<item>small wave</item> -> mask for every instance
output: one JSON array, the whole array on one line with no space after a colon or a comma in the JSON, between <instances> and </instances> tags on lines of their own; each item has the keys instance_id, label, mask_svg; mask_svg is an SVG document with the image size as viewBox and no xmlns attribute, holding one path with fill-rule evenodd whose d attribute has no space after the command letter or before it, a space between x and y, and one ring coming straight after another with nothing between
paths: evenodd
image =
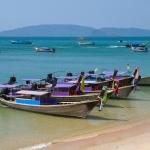
<instances>
[{"instance_id":1,"label":"small wave","mask_svg":"<svg viewBox=\"0 0 150 150\"><path fill-rule=\"evenodd\" d=\"M89 46L83 48L85 48L96 49L100 47L93 46L95 47Z\"/></svg>"},{"instance_id":2,"label":"small wave","mask_svg":"<svg viewBox=\"0 0 150 150\"><path fill-rule=\"evenodd\" d=\"M50 142L48 143L43 143L31 146L32 147L28 147L19 149L20 150L39 150L47 147L51 145L53 143Z\"/></svg>"},{"instance_id":3,"label":"small wave","mask_svg":"<svg viewBox=\"0 0 150 150\"><path fill-rule=\"evenodd\" d=\"M112 45L107 47L108 48L122 48L126 46L118 46Z\"/></svg>"},{"instance_id":4,"label":"small wave","mask_svg":"<svg viewBox=\"0 0 150 150\"><path fill-rule=\"evenodd\" d=\"M56 50L57 48L60 49L68 49L76 47L74 46L55 46Z\"/></svg>"}]
</instances>

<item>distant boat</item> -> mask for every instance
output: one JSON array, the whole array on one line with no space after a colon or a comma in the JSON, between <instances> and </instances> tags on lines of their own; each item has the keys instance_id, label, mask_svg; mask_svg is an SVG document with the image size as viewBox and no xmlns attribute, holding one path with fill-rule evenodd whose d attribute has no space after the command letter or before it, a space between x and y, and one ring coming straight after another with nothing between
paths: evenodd
<instances>
[{"instance_id":1,"label":"distant boat","mask_svg":"<svg viewBox=\"0 0 150 150\"><path fill-rule=\"evenodd\" d=\"M12 39L11 44L32 44L32 42L31 41L27 41L17 40L13 40Z\"/></svg>"},{"instance_id":2,"label":"distant boat","mask_svg":"<svg viewBox=\"0 0 150 150\"><path fill-rule=\"evenodd\" d=\"M148 52L148 48L146 47L141 46L143 47L140 46L131 46L132 51L137 52Z\"/></svg>"},{"instance_id":3,"label":"distant boat","mask_svg":"<svg viewBox=\"0 0 150 150\"><path fill-rule=\"evenodd\" d=\"M86 40L86 38L84 37L80 37L79 40Z\"/></svg>"},{"instance_id":4,"label":"distant boat","mask_svg":"<svg viewBox=\"0 0 150 150\"><path fill-rule=\"evenodd\" d=\"M143 43L129 43L125 45L127 48L136 47L145 47L147 45Z\"/></svg>"},{"instance_id":5,"label":"distant boat","mask_svg":"<svg viewBox=\"0 0 150 150\"><path fill-rule=\"evenodd\" d=\"M43 47L35 47L33 48L37 51L35 52L51 52L55 53L55 48Z\"/></svg>"},{"instance_id":6,"label":"distant boat","mask_svg":"<svg viewBox=\"0 0 150 150\"><path fill-rule=\"evenodd\" d=\"M125 42L122 40L117 41L120 43L121 43Z\"/></svg>"},{"instance_id":7,"label":"distant boat","mask_svg":"<svg viewBox=\"0 0 150 150\"><path fill-rule=\"evenodd\" d=\"M95 45L95 42L79 42L78 44L80 45L87 46Z\"/></svg>"},{"instance_id":8,"label":"distant boat","mask_svg":"<svg viewBox=\"0 0 150 150\"><path fill-rule=\"evenodd\" d=\"M129 43L125 45L127 48L131 48L132 51L137 52L147 52L148 50L147 44L141 43L130 43L129 45Z\"/></svg>"}]
</instances>

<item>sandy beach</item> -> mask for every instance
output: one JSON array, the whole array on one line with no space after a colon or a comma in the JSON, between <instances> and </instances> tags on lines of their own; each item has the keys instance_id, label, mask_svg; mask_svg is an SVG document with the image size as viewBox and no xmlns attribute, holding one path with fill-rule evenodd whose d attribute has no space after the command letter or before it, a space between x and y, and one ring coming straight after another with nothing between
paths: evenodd
<instances>
[{"instance_id":1,"label":"sandy beach","mask_svg":"<svg viewBox=\"0 0 150 150\"><path fill-rule=\"evenodd\" d=\"M131 122L127 124L123 124L118 126L107 129L104 130L97 133L94 133L80 136L69 139L61 140L57 141L53 141L52 144L45 148L43 149L56 150L103 150L148 150L150 149L150 145L149 141L150 137L150 119L142 119L141 121Z\"/></svg>"}]
</instances>

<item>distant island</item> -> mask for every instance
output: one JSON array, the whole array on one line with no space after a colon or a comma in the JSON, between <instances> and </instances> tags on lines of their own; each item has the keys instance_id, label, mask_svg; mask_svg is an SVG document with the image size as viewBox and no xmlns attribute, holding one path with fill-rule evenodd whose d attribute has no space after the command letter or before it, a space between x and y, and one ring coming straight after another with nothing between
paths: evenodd
<instances>
[{"instance_id":1,"label":"distant island","mask_svg":"<svg viewBox=\"0 0 150 150\"><path fill-rule=\"evenodd\" d=\"M12 36L20 36L32 37L30 36L39 37L39 36L42 37L83 37L87 36L92 37L105 37L120 36L124 37L125 36L150 36L150 30L137 28L102 28L98 29L90 27L84 26L75 25L63 24L54 24L52 25L42 25L30 26L19 28L14 29L0 32L0 36L3 37L3 36L7 37Z\"/></svg>"}]
</instances>

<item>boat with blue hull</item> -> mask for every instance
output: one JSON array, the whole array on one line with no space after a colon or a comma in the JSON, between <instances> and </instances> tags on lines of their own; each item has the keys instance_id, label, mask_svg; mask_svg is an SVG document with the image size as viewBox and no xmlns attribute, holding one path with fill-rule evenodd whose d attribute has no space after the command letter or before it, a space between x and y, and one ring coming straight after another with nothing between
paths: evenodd
<instances>
[{"instance_id":1,"label":"boat with blue hull","mask_svg":"<svg viewBox=\"0 0 150 150\"><path fill-rule=\"evenodd\" d=\"M48 92L39 91L35 91L21 90L23 91L19 91L15 94L17 94L14 99L8 100L7 100L3 98L4 97L0 98L0 103L9 107L12 108L28 111L53 115L64 116L77 117L86 118L86 117L99 102L98 100L89 100L78 102L59 102L51 98L50 93Z\"/></svg>"}]
</instances>

